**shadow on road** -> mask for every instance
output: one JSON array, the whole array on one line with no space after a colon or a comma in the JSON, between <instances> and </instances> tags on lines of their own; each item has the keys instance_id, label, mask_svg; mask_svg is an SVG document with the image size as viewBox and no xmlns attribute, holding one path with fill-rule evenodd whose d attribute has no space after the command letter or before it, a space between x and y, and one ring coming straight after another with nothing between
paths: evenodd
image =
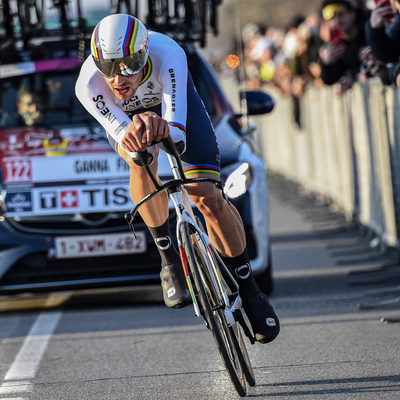
<instances>
[{"instance_id":1,"label":"shadow on road","mask_svg":"<svg viewBox=\"0 0 400 400\"><path fill-rule=\"evenodd\" d=\"M398 392L400 388L400 375L390 375L388 376L380 376L356 378L336 379L327 379L311 381L304 381L282 382L276 384L262 385L269 388L268 394L262 395L249 395L246 397L279 397L290 396L294 397L299 396L309 396L339 394L347 395L365 393L377 393ZM270 388L279 388L289 387L289 391L272 392ZM318 389L301 390L302 386L312 387L313 386L318 386Z\"/></svg>"}]
</instances>

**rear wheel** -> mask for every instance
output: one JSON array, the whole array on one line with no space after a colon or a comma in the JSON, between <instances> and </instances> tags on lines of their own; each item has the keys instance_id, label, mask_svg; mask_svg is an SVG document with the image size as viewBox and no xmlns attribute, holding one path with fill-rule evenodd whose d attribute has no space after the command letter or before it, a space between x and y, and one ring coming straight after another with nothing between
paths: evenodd
<instances>
[{"instance_id":1,"label":"rear wheel","mask_svg":"<svg viewBox=\"0 0 400 400\"><path fill-rule=\"evenodd\" d=\"M231 380L240 396L245 396L247 392L245 376L239 354L238 353L241 347L237 341L237 337L234 331L228 324L225 314L222 299L214 286L214 279L208 271L206 255L203 251L202 244L199 240L198 233L189 227L182 225L180 234L182 239L182 245L189 262L189 268L194 280L194 290L199 302L202 314L208 327L211 331L221 356Z\"/></svg>"}]
</instances>

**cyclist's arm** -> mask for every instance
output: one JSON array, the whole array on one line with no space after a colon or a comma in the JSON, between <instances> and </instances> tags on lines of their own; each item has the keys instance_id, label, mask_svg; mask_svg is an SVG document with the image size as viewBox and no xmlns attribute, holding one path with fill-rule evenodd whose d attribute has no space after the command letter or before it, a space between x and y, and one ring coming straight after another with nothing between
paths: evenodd
<instances>
[{"instance_id":1,"label":"cyclist's arm","mask_svg":"<svg viewBox=\"0 0 400 400\"><path fill-rule=\"evenodd\" d=\"M187 107L187 82L188 70L186 56L183 50L179 47L173 52L169 56L163 63L160 73L160 79L163 87L162 106L162 117L168 122L170 129L170 135L175 143L182 141L186 144L186 129Z\"/></svg>"},{"instance_id":2,"label":"cyclist's arm","mask_svg":"<svg viewBox=\"0 0 400 400\"><path fill-rule=\"evenodd\" d=\"M90 56L84 63L77 81L75 89L76 95L79 100L86 109L103 127L112 138L121 145L127 128L132 121L115 102L115 97L111 90L108 86L103 77L97 70L95 64Z\"/></svg>"}]
</instances>

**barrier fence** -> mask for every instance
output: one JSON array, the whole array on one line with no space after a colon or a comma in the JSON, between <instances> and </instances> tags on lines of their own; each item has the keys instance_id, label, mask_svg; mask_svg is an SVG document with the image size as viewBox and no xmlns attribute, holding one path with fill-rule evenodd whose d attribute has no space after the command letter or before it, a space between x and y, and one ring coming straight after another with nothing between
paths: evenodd
<instances>
[{"instance_id":1,"label":"barrier fence","mask_svg":"<svg viewBox=\"0 0 400 400\"><path fill-rule=\"evenodd\" d=\"M398 247L398 239L400 207L400 91L395 88L382 85L379 79L372 79L366 84L357 84L342 96L337 94L338 88L330 86L319 88L309 87L297 104L292 97L282 95L277 91L268 91L277 102L272 114L252 119L258 127L255 137L262 155L270 172L281 174L286 178L297 183L304 189L328 200L349 219L356 219L373 233L383 247ZM222 84L230 99L235 99L232 82L227 81ZM295 115L295 103L299 114Z\"/></svg>"}]
</instances>

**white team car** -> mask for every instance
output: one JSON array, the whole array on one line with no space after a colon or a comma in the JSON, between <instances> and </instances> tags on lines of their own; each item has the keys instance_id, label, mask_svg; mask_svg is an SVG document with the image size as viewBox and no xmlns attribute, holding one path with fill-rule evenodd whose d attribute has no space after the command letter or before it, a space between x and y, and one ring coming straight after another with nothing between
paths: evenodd
<instances>
[{"instance_id":1,"label":"white team car","mask_svg":"<svg viewBox=\"0 0 400 400\"><path fill-rule=\"evenodd\" d=\"M12 293L154 283L159 281L160 259L152 238L142 220L137 216L135 221L136 241L130 232L123 215L133 207L128 195L129 170L123 160L109 146L102 128L82 107L74 94L74 87L80 64L77 56L2 65L0 75L0 293ZM220 147L222 167L221 179L226 182L225 189L227 196L240 212L245 226L249 254L256 279L264 292L269 294L273 287L269 229L267 177L264 163L253 147L224 95L208 62L189 44L186 49L191 74L215 127ZM18 115L16 106L23 90L40 94L30 101L37 101L36 111L44 116L34 125L26 126L27 115ZM247 94L249 114L262 114L273 110L273 100L265 93L251 92ZM160 155L160 177L165 174L167 163L165 155Z\"/></svg>"}]
</instances>

